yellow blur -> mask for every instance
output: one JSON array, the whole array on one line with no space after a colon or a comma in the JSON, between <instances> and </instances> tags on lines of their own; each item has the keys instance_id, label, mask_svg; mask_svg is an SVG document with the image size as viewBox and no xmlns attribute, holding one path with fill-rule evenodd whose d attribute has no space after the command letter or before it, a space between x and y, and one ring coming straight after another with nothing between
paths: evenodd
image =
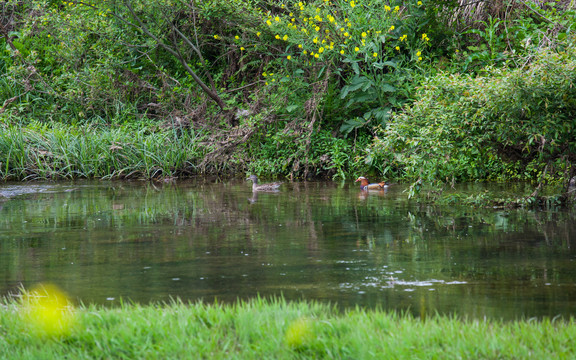
<instances>
[{"instance_id":1,"label":"yellow blur","mask_svg":"<svg viewBox=\"0 0 576 360\"><path fill-rule=\"evenodd\" d=\"M22 300L22 314L23 320L29 327L32 334L39 336L48 336L59 337L69 335L76 321L75 311L73 306L67 295L56 286L51 284L39 284L30 290L24 292Z\"/></svg>"}]
</instances>

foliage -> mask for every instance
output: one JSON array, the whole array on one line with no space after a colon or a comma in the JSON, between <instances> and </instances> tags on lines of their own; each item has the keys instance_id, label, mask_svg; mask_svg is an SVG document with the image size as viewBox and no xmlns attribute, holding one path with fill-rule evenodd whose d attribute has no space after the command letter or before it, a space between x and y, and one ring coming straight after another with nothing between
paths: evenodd
<instances>
[{"instance_id":1,"label":"foliage","mask_svg":"<svg viewBox=\"0 0 576 360\"><path fill-rule=\"evenodd\" d=\"M504 9L502 2L489 3L483 12L465 14L461 2L437 0L385 1L380 0L328 1L185 0L167 1L134 0L126 2L106 1L91 3L48 0L27 0L2 8L8 21L0 30L0 123L16 124L60 122L76 127L110 125L130 128L131 124L156 119L170 125L174 120L210 135L206 149L217 152L221 137L235 130L248 133L214 169L245 170L306 177L311 174L345 177L351 173L371 171L418 180L412 173L425 170L436 180L537 178L551 160L546 176L554 179L563 168L569 173L571 164L555 156L550 141L533 157L537 136L568 132L568 128L546 128L543 135L522 125L496 149L491 145L501 142L488 137L491 129L479 127L447 139L445 130L433 131L409 107L405 114L404 106L415 100L414 110L426 103L415 90L424 81L424 88L450 81L450 74L469 73L471 78L455 74L460 93L480 74L479 83L493 75L504 80L517 76L519 107L500 102L499 116L493 108L486 118L502 116L502 111L511 111L516 119L527 105L546 122L545 108L524 101L531 90L522 81L520 71L507 71L528 66L543 53L568 52L575 20L574 11L564 4L510 1ZM428 169L418 161L408 161L409 167L379 160L393 148L377 149L379 142L394 143L385 136L402 136L414 146L429 145L430 156L449 153L452 165L438 161ZM422 128L418 134L397 130L383 130L368 157L368 166L357 160L368 138L403 116L406 128ZM465 124L467 113L453 112L449 121L446 114L438 114L447 122ZM399 146L393 157L410 159L414 156ZM441 93L442 104L451 108L456 103ZM236 109L246 109L246 120L234 116ZM25 172L11 171L9 178L25 178ZM479 99L498 102L477 90ZM212 92L220 101L216 107L209 99ZM563 113L566 108L560 105L554 111ZM478 104L475 111L489 112ZM495 133L505 133L503 124Z\"/></svg>"},{"instance_id":2,"label":"foliage","mask_svg":"<svg viewBox=\"0 0 576 360\"><path fill-rule=\"evenodd\" d=\"M408 82L411 78L410 72L424 59L426 50L430 47L430 38L423 30L428 20L422 1L416 1L392 3L377 0L373 1L335 3L317 0L309 3L297 2L287 2L267 12L262 19L263 29L256 33L256 37L272 43L276 53L270 55L282 56L283 60L269 65L262 74L266 85L280 87L282 82L298 81L311 84L324 79L331 83L345 84L337 89L329 86L332 91L338 91L340 100L333 105L345 110L344 114L326 116L340 121L341 131L345 134L368 125L385 124L393 108L399 108L409 96ZM247 45L240 48L248 52L254 51Z\"/></svg>"},{"instance_id":3,"label":"foliage","mask_svg":"<svg viewBox=\"0 0 576 360\"><path fill-rule=\"evenodd\" d=\"M576 53L568 48L564 53L542 52L528 68L511 71L490 68L490 75L475 78L467 75L444 75L433 78L419 89L419 99L403 113L396 114L393 120L375 140L367 156L367 161L372 164L384 163L385 169L400 177L414 181L419 180L429 183L437 181L506 180L552 180L564 177L574 166L576 159L576 142L573 119L576 115L575 93Z\"/></svg>"}]
</instances>

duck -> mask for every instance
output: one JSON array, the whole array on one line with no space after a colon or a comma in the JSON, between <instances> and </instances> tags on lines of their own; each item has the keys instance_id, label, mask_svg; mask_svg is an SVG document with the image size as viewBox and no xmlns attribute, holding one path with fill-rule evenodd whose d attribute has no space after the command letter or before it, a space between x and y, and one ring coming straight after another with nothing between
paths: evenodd
<instances>
[{"instance_id":1,"label":"duck","mask_svg":"<svg viewBox=\"0 0 576 360\"><path fill-rule=\"evenodd\" d=\"M383 182L379 182L378 185L383 189L385 189L393 185L394 184L391 184L385 181L381 181Z\"/></svg>"},{"instance_id":2,"label":"duck","mask_svg":"<svg viewBox=\"0 0 576 360\"><path fill-rule=\"evenodd\" d=\"M376 183L370 183L366 177L362 176L359 177L359 178L354 181L356 182L360 182L360 189L363 190L382 190L386 184L386 182Z\"/></svg>"},{"instance_id":3,"label":"duck","mask_svg":"<svg viewBox=\"0 0 576 360\"><path fill-rule=\"evenodd\" d=\"M252 175L247 178L247 180L251 180L253 182L252 189L254 191L276 191L282 184L282 182L267 183L263 184L258 184L258 179L256 175Z\"/></svg>"}]
</instances>

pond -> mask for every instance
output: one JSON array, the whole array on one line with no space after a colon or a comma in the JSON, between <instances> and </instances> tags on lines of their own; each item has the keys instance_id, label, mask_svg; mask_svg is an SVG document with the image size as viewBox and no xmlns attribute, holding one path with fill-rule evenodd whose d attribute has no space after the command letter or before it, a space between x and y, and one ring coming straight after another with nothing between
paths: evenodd
<instances>
[{"instance_id":1,"label":"pond","mask_svg":"<svg viewBox=\"0 0 576 360\"><path fill-rule=\"evenodd\" d=\"M115 182L0 183L0 295L15 294L21 286L30 287L39 282L55 283L79 302L115 305L126 299L141 303L168 301L173 298L226 302L257 297L283 296L291 300L313 300L335 304L341 307L376 307L410 312L417 316L439 313L479 318L515 319L537 317L567 317L576 313L576 212L486 209L452 206L424 206L408 200L403 185L392 186L385 191L363 192L352 182L303 182L285 183L278 192L251 193L251 183L239 180L208 179L173 183ZM521 186L492 186L492 191L521 192ZM470 185L459 190L464 192L484 185Z\"/></svg>"}]
</instances>

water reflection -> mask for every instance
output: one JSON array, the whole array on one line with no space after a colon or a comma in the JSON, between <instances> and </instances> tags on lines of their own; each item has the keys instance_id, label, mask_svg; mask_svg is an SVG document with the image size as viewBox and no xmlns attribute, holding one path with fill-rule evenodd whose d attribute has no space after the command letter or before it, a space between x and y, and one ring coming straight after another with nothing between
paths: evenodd
<instances>
[{"instance_id":1,"label":"water reflection","mask_svg":"<svg viewBox=\"0 0 576 360\"><path fill-rule=\"evenodd\" d=\"M37 282L53 282L83 302L116 303L123 297L142 302L167 300L171 297L228 301L260 295L283 295L290 299L314 299L346 306L362 305L404 310L420 315L437 312L482 317L510 318L574 314L576 289L574 258L575 212L494 211L468 208L421 206L408 201L400 185L379 191L360 193L355 185L311 182L285 184L280 192L252 193L250 186L241 180L225 182L143 183L88 182L0 186L0 194L11 193L0 204L0 293L7 294L22 284L28 287Z\"/></svg>"}]
</instances>

